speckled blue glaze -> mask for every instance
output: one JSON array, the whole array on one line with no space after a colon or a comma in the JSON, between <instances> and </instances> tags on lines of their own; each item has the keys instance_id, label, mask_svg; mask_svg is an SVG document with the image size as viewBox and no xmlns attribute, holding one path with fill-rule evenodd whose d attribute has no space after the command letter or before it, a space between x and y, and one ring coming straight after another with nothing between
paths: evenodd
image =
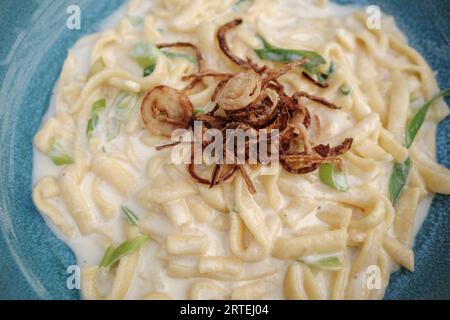
<instances>
[{"instance_id":1,"label":"speckled blue glaze","mask_svg":"<svg viewBox=\"0 0 450 320\"><path fill-rule=\"evenodd\" d=\"M96 1L92 0L74 0L69 3L80 5L82 12L82 28L78 32L65 28L67 1L38 0L1 0L0 5L0 235L0 299L79 299L79 291L66 289L66 267L75 263L75 259L68 247L54 236L34 207L31 197L32 139L37 130L48 105L53 85L56 81L69 48L82 36L95 31L98 23L122 4L121 0ZM434 199L431 211L421 230L415 243L416 261L416 272L399 271L393 275L386 295L386 299L450 299L450 198L439 195ZM340 3L378 4L387 13L396 16L398 25L407 35L411 44L422 53L434 69L439 71L438 77L441 87L450 87L450 0L421 0L415 1L403 0L357 1L341 0ZM439 161L448 167L450 163L450 117L440 125L437 141Z\"/></svg>"}]
</instances>

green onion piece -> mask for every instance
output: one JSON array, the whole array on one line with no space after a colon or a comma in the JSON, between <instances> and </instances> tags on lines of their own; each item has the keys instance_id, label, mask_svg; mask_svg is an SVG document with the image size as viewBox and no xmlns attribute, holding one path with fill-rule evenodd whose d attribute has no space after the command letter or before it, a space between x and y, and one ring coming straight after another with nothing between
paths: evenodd
<instances>
[{"instance_id":1,"label":"green onion piece","mask_svg":"<svg viewBox=\"0 0 450 320\"><path fill-rule=\"evenodd\" d=\"M423 105L415 115L409 122L406 129L405 144L406 148L410 148L417 134L422 126L424 122L429 109L436 100L442 97L446 97L450 95L450 88L448 88L435 95L427 102ZM394 207L402 190L405 185L410 171L412 166L412 161L409 157L403 164L396 163L393 168L389 182L389 193L391 201Z\"/></svg>"},{"instance_id":2,"label":"green onion piece","mask_svg":"<svg viewBox=\"0 0 450 320\"><path fill-rule=\"evenodd\" d=\"M104 99L100 99L93 103L92 108L92 112L95 112L93 113L100 111L106 107L106 100Z\"/></svg>"},{"instance_id":3,"label":"green onion piece","mask_svg":"<svg viewBox=\"0 0 450 320\"><path fill-rule=\"evenodd\" d=\"M122 126L122 122L117 120L114 116L108 119L107 128L107 142L109 142L116 138L120 133L121 128Z\"/></svg>"},{"instance_id":4,"label":"green onion piece","mask_svg":"<svg viewBox=\"0 0 450 320\"><path fill-rule=\"evenodd\" d=\"M348 191L349 187L346 175L345 173L340 171L332 164L321 164L319 171L319 176L321 181L325 184L339 191Z\"/></svg>"},{"instance_id":5,"label":"green onion piece","mask_svg":"<svg viewBox=\"0 0 450 320\"><path fill-rule=\"evenodd\" d=\"M352 88L346 84L342 84L339 88L339 90L342 94L346 96L350 94L352 90Z\"/></svg>"},{"instance_id":6,"label":"green onion piece","mask_svg":"<svg viewBox=\"0 0 450 320\"><path fill-rule=\"evenodd\" d=\"M104 70L106 67L102 58L100 58L102 57L98 58L90 68L87 78L89 79L98 73Z\"/></svg>"},{"instance_id":7,"label":"green onion piece","mask_svg":"<svg viewBox=\"0 0 450 320\"><path fill-rule=\"evenodd\" d=\"M422 106L416 114L407 125L406 135L405 142L406 147L409 148L412 144L417 134L424 122L427 113L432 104L438 99L442 97L446 97L450 95L450 88L448 88L434 96L427 102Z\"/></svg>"},{"instance_id":8,"label":"green onion piece","mask_svg":"<svg viewBox=\"0 0 450 320\"><path fill-rule=\"evenodd\" d=\"M105 108L106 106L106 101L105 99L101 99L93 103L92 108L91 117L88 121L86 129L86 133L89 140L92 136L93 132L95 129L98 123L99 119L98 112Z\"/></svg>"},{"instance_id":9,"label":"green onion piece","mask_svg":"<svg viewBox=\"0 0 450 320\"><path fill-rule=\"evenodd\" d=\"M334 73L336 70L336 63L335 65L334 61L332 61L327 72L327 77L329 77L334 74Z\"/></svg>"},{"instance_id":10,"label":"green onion piece","mask_svg":"<svg viewBox=\"0 0 450 320\"><path fill-rule=\"evenodd\" d=\"M130 53L131 57L144 69L144 77L148 76L153 73L156 67L157 59L160 54L160 52L158 48L152 44L148 42L139 42L131 48Z\"/></svg>"},{"instance_id":11,"label":"green onion piece","mask_svg":"<svg viewBox=\"0 0 450 320\"><path fill-rule=\"evenodd\" d=\"M138 224L139 219L138 216L137 217L135 213L128 208L124 206L121 206L121 209L124 214L125 214L130 225L137 226Z\"/></svg>"},{"instance_id":12,"label":"green onion piece","mask_svg":"<svg viewBox=\"0 0 450 320\"><path fill-rule=\"evenodd\" d=\"M297 259L297 261L304 263L314 268L329 271L338 271L342 269L343 265L341 261L338 256L329 256L331 257L327 257L315 260L305 259Z\"/></svg>"},{"instance_id":13,"label":"green onion piece","mask_svg":"<svg viewBox=\"0 0 450 320\"><path fill-rule=\"evenodd\" d=\"M286 63L305 58L305 57L309 58L308 62L301 66L305 71L311 74L317 74L317 69L319 65L327 63L325 59L317 53L312 51L286 49L278 48L272 45L263 37L259 36L261 39L263 44L263 48L254 50L260 59L278 62L282 62Z\"/></svg>"},{"instance_id":14,"label":"green onion piece","mask_svg":"<svg viewBox=\"0 0 450 320\"><path fill-rule=\"evenodd\" d=\"M263 44L264 49L280 49L274 46L266 39L263 36L259 35L258 36L261 40Z\"/></svg>"},{"instance_id":15,"label":"green onion piece","mask_svg":"<svg viewBox=\"0 0 450 320\"><path fill-rule=\"evenodd\" d=\"M141 236L127 240L120 245L116 248L109 247L106 251L104 256L100 264L100 267L108 268L113 265L123 257L134 253L140 250L142 246L148 239L148 235L143 235Z\"/></svg>"},{"instance_id":16,"label":"green onion piece","mask_svg":"<svg viewBox=\"0 0 450 320\"><path fill-rule=\"evenodd\" d=\"M51 157L52 160L55 165L59 166L68 165L74 163L73 159L70 156L66 155L63 155L59 156Z\"/></svg>"},{"instance_id":17,"label":"green onion piece","mask_svg":"<svg viewBox=\"0 0 450 320\"><path fill-rule=\"evenodd\" d=\"M122 126L127 123L136 106L138 102L138 95L133 93L122 91L115 98L112 104L111 112L108 119L107 126L107 140L108 142L116 138L120 133Z\"/></svg>"},{"instance_id":18,"label":"green onion piece","mask_svg":"<svg viewBox=\"0 0 450 320\"><path fill-rule=\"evenodd\" d=\"M152 74L154 71L156 67L156 63L153 63L149 65L145 68L143 72L143 76L146 77Z\"/></svg>"},{"instance_id":19,"label":"green onion piece","mask_svg":"<svg viewBox=\"0 0 450 320\"><path fill-rule=\"evenodd\" d=\"M393 205L395 205L401 191L406 183L410 170L412 166L412 162L409 156L403 164L395 163L393 169L389 182L389 191L390 199Z\"/></svg>"},{"instance_id":20,"label":"green onion piece","mask_svg":"<svg viewBox=\"0 0 450 320\"><path fill-rule=\"evenodd\" d=\"M138 101L138 98L136 94L123 91L117 95L113 103L113 109L115 118L123 122L129 121L128 120Z\"/></svg>"},{"instance_id":21,"label":"green onion piece","mask_svg":"<svg viewBox=\"0 0 450 320\"><path fill-rule=\"evenodd\" d=\"M334 62L332 60L329 67L329 68L326 73L321 73L320 76L322 80L327 80L335 71L336 70L336 66Z\"/></svg>"},{"instance_id":22,"label":"green onion piece","mask_svg":"<svg viewBox=\"0 0 450 320\"><path fill-rule=\"evenodd\" d=\"M54 140L52 143L49 151L48 154L54 164L58 166L68 165L74 163L73 159L66 152L64 148L61 144L59 140Z\"/></svg>"},{"instance_id":23,"label":"green onion piece","mask_svg":"<svg viewBox=\"0 0 450 320\"><path fill-rule=\"evenodd\" d=\"M130 54L133 59L143 68L145 68L152 64L156 63L157 58L159 54L159 49L155 46L148 42L139 42L133 46L130 51Z\"/></svg>"},{"instance_id":24,"label":"green onion piece","mask_svg":"<svg viewBox=\"0 0 450 320\"><path fill-rule=\"evenodd\" d=\"M99 118L97 114L93 114L89 120L88 121L86 129L86 134L89 140L92 136L93 132L95 128L98 123Z\"/></svg>"},{"instance_id":25,"label":"green onion piece","mask_svg":"<svg viewBox=\"0 0 450 320\"><path fill-rule=\"evenodd\" d=\"M193 114L194 116L194 117L200 114L205 114L204 110L200 109L196 109Z\"/></svg>"},{"instance_id":26,"label":"green onion piece","mask_svg":"<svg viewBox=\"0 0 450 320\"><path fill-rule=\"evenodd\" d=\"M306 71L309 75L311 77L321 84L326 84L326 80L335 72L336 67L334 63L335 62L331 62L328 71L325 73L316 72L318 71L316 70L315 72L310 70L308 71Z\"/></svg>"},{"instance_id":27,"label":"green onion piece","mask_svg":"<svg viewBox=\"0 0 450 320\"><path fill-rule=\"evenodd\" d=\"M107 267L110 263L111 260L112 262L114 251L115 251L113 246L109 246L106 251L104 255L100 264L100 267Z\"/></svg>"},{"instance_id":28,"label":"green onion piece","mask_svg":"<svg viewBox=\"0 0 450 320\"><path fill-rule=\"evenodd\" d=\"M197 64L197 60L192 56L191 55L179 52L175 52L163 51L161 52L167 57L171 59L174 59L179 58L187 60L192 63L195 64Z\"/></svg>"}]
</instances>

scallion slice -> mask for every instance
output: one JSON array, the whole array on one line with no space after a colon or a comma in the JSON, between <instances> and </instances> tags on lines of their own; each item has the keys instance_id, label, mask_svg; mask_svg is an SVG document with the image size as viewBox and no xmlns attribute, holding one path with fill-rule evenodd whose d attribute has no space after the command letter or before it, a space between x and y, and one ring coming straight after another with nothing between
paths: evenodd
<instances>
[{"instance_id":1,"label":"scallion slice","mask_svg":"<svg viewBox=\"0 0 450 320\"><path fill-rule=\"evenodd\" d=\"M325 184L339 191L348 191L349 187L346 174L338 169L332 164L322 164L319 169L319 176L321 181Z\"/></svg>"},{"instance_id":2,"label":"scallion slice","mask_svg":"<svg viewBox=\"0 0 450 320\"><path fill-rule=\"evenodd\" d=\"M121 259L121 258L139 251L145 242L149 239L147 235L143 235L132 239L127 240L120 245L116 248L110 247L106 250L105 254L100 264L100 267L109 268Z\"/></svg>"}]
</instances>

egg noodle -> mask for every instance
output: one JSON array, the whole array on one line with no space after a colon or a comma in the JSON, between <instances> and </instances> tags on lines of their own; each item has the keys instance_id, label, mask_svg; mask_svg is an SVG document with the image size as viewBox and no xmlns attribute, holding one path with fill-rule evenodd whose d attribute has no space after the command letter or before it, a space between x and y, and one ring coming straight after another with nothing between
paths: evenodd
<instances>
[{"instance_id":1,"label":"egg noodle","mask_svg":"<svg viewBox=\"0 0 450 320\"><path fill-rule=\"evenodd\" d=\"M52 106L35 138L33 202L55 231L74 251L81 269L81 292L84 299L381 299L388 285L390 274L400 267L414 271L413 239L434 193L450 194L450 172L435 161L436 125L448 115L448 107L442 99L435 99L416 137L408 133L418 109L440 91L433 72L420 54L408 45L405 37L396 27L392 17L382 15L380 29L368 29L365 8L341 6L326 1L206 0L132 0L120 11L113 27L81 39L69 53L56 86ZM299 100L308 112L308 125L304 117L294 133L302 138L306 155L317 152L312 169L296 175L286 164L288 158L300 161L299 153L269 164L245 164L223 173L220 183L201 184L194 179L184 164L175 163L173 153L183 147L169 138L174 128L189 128L191 120L211 116L216 100L226 112L240 108L233 95L236 91L246 92L247 105L253 102L255 92L270 92L269 83L279 95L266 101L278 101L281 89L290 103ZM347 140L346 148L331 158L316 147L308 151L308 144L335 147ZM232 57L226 55L218 33L220 28L233 21L224 41ZM159 104L178 101L181 110L160 110L155 114ZM233 81L235 86L230 96L216 88L222 83L225 87ZM307 51L303 61L279 59L289 53L299 58ZM205 70L223 75L191 77ZM267 80L275 72L284 68L286 72ZM297 100L290 97L303 91ZM288 61L298 64L286 67ZM154 149L172 143L169 147Z\"/></svg>"}]
</instances>

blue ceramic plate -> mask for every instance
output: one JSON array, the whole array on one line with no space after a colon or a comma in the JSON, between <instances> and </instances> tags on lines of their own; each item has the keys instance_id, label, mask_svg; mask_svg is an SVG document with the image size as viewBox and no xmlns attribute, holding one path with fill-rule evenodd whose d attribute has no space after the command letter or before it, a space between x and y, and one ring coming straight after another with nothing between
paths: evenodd
<instances>
[{"instance_id":1,"label":"blue ceramic plate","mask_svg":"<svg viewBox=\"0 0 450 320\"><path fill-rule=\"evenodd\" d=\"M66 28L68 2L48 0L0 0L0 7L0 109L0 299L79 299L79 291L66 288L66 267L75 263L75 259L69 248L54 236L37 211L31 199L32 139L48 106L52 88L59 74L68 50L81 36L94 32L99 22L121 5L121 0L96 1L92 0L72 1L80 6L82 15L81 30L70 30ZM416 273L400 271L393 275L386 295L386 299L450 299L450 197L436 196L429 215L416 240L414 250L416 254ZM345 1L341 3L377 4L387 13L396 17L398 25L407 35L411 44L422 53L434 69L439 71L438 77L441 88L450 87L450 2L446 0L395 0ZM450 117L439 126L438 143L438 160L448 167L450 160Z\"/></svg>"}]
</instances>

